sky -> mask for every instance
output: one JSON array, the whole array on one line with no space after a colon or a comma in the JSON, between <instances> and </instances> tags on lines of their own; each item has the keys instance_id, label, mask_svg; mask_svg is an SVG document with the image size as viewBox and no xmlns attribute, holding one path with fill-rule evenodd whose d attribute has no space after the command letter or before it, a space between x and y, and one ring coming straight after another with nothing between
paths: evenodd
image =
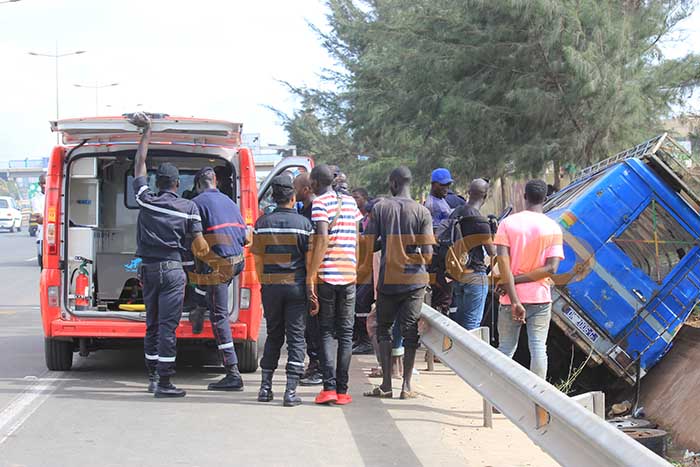
<instances>
[{"instance_id":1,"label":"sky","mask_svg":"<svg viewBox=\"0 0 700 467\"><path fill-rule=\"evenodd\" d=\"M54 53L57 40L60 54L85 49L85 54L64 57L59 60L59 97L61 118L112 115L138 110L243 122L244 133L260 133L263 144L286 144L287 138L278 118L266 105L291 113L298 103L278 81L285 80L297 85L319 85L321 69L334 66L315 33L308 26L309 22L326 29L326 11L322 0L22 0L0 5L0 161L48 156L55 139L47 122L56 118L54 58L30 56L29 52ZM700 8L682 26L674 41L664 45L668 55L677 56L692 50L700 53L700 12ZM79 84L94 86L117 82L119 86L100 89L97 112L94 90L73 86Z\"/></svg>"},{"instance_id":2,"label":"sky","mask_svg":"<svg viewBox=\"0 0 700 467\"><path fill-rule=\"evenodd\" d=\"M264 106L269 105L290 113L298 103L277 80L286 80L298 85L318 85L320 70L333 65L307 21L324 27L326 10L320 0L23 0L0 5L0 160L34 158L48 155L55 141L48 122L55 119L55 62L53 58L30 56L29 51L54 54L57 40L60 54L85 49L85 54L64 57L59 60L59 96L60 118L95 116L95 90L73 86L120 83L100 90L98 115L116 115L136 110L243 122L244 133L259 133L264 144L286 144L287 138L278 117Z\"/></svg>"}]
</instances>

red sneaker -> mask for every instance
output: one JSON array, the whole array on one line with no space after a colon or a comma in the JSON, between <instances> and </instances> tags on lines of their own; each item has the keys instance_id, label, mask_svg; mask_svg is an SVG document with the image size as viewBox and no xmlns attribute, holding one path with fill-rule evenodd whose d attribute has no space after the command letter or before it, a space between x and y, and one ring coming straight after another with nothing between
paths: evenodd
<instances>
[{"instance_id":1,"label":"red sneaker","mask_svg":"<svg viewBox=\"0 0 700 467\"><path fill-rule=\"evenodd\" d=\"M337 394L337 399L335 402L336 405L346 405L351 403L352 401L352 397L351 395L346 393L347 394Z\"/></svg>"},{"instance_id":2,"label":"red sneaker","mask_svg":"<svg viewBox=\"0 0 700 467\"><path fill-rule=\"evenodd\" d=\"M338 400L338 396L335 390L322 390L315 399L315 404L327 404L335 402Z\"/></svg>"}]
</instances>

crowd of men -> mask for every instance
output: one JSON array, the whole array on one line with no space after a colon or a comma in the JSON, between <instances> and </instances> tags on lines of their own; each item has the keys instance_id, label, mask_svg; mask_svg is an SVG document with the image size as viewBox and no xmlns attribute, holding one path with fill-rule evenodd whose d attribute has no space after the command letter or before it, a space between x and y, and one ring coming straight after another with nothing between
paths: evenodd
<instances>
[{"instance_id":1,"label":"crowd of men","mask_svg":"<svg viewBox=\"0 0 700 467\"><path fill-rule=\"evenodd\" d=\"M147 313L145 356L150 381L149 390L157 397L183 397L186 392L170 382L175 371L176 329L180 320L188 281L198 284L190 294L203 296L227 373L222 380L208 385L210 390L240 391L244 389L228 320L227 286L244 268L243 248L250 244L261 289L267 336L260 366L263 372L257 400L265 403L273 400L272 382L285 340L287 344L285 406L299 406L298 385L322 385L315 403L343 405L353 402L349 390L349 370L353 353L375 353L379 364L370 375L383 378L381 384L364 393L364 397L393 398L392 377L402 377L400 399L416 398L411 382L419 340L418 321L427 290L433 307L447 314L454 303L454 319L468 330L480 326L489 289L487 275L498 259L500 303L498 326L501 352L513 357L522 323L527 324L532 371L545 378L547 369L546 340L551 312L550 280L563 256L561 229L542 212L548 186L540 180L529 181L525 188L526 209L503 220L497 227L493 217L480 213L489 191L488 179L472 180L466 201L451 191L454 182L448 168L437 168L432 174L430 194L423 204L412 199L412 174L407 167L396 168L388 175L388 195L371 198L364 188L349 190L346 176L337 168L319 164L310 173L277 175L271 185L275 210L260 217L250 233L238 207L219 185L215 169L206 166L196 174L191 200L176 195L180 175L172 164L162 163L156 173L157 194L146 184L146 163L151 123L144 114L135 114L131 121L144 130L135 160L134 187L140 207L137 254L142 258L141 276ZM458 227L460 237L450 255L457 251L458 272L445 266L443 253L435 238L443 236L446 228ZM191 250L193 258L184 257Z\"/></svg>"}]
</instances>

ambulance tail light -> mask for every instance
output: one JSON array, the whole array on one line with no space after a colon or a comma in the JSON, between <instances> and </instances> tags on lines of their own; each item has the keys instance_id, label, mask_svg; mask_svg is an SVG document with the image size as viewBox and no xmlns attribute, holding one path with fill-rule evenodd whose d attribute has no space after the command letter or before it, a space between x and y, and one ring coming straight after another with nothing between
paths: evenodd
<instances>
[{"instance_id":1,"label":"ambulance tail light","mask_svg":"<svg viewBox=\"0 0 700 467\"><path fill-rule=\"evenodd\" d=\"M251 298L251 289L247 288L241 288L240 291L240 309L248 309L250 308Z\"/></svg>"},{"instance_id":2,"label":"ambulance tail light","mask_svg":"<svg viewBox=\"0 0 700 467\"><path fill-rule=\"evenodd\" d=\"M47 249L49 255L53 255L57 254L56 235L56 223L47 223L46 235Z\"/></svg>"},{"instance_id":3,"label":"ambulance tail light","mask_svg":"<svg viewBox=\"0 0 700 467\"><path fill-rule=\"evenodd\" d=\"M58 307L59 305L59 286L49 286L47 290L48 296L48 306L51 307Z\"/></svg>"}]
</instances>

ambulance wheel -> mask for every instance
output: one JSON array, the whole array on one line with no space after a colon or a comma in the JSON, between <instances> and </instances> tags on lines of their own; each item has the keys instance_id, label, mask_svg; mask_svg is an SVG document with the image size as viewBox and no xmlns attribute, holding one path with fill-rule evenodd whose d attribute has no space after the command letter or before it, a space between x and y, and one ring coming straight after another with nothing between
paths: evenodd
<instances>
[{"instance_id":1,"label":"ambulance wheel","mask_svg":"<svg viewBox=\"0 0 700 467\"><path fill-rule=\"evenodd\" d=\"M239 370L243 373L251 373L256 371L258 367L257 354L257 341L247 340L240 343L235 344L237 356L239 361Z\"/></svg>"},{"instance_id":2,"label":"ambulance wheel","mask_svg":"<svg viewBox=\"0 0 700 467\"><path fill-rule=\"evenodd\" d=\"M66 371L71 370L73 359L73 342L67 341L63 341L49 338L45 338L44 346L45 348L45 359L47 368L52 371Z\"/></svg>"}]
</instances>

